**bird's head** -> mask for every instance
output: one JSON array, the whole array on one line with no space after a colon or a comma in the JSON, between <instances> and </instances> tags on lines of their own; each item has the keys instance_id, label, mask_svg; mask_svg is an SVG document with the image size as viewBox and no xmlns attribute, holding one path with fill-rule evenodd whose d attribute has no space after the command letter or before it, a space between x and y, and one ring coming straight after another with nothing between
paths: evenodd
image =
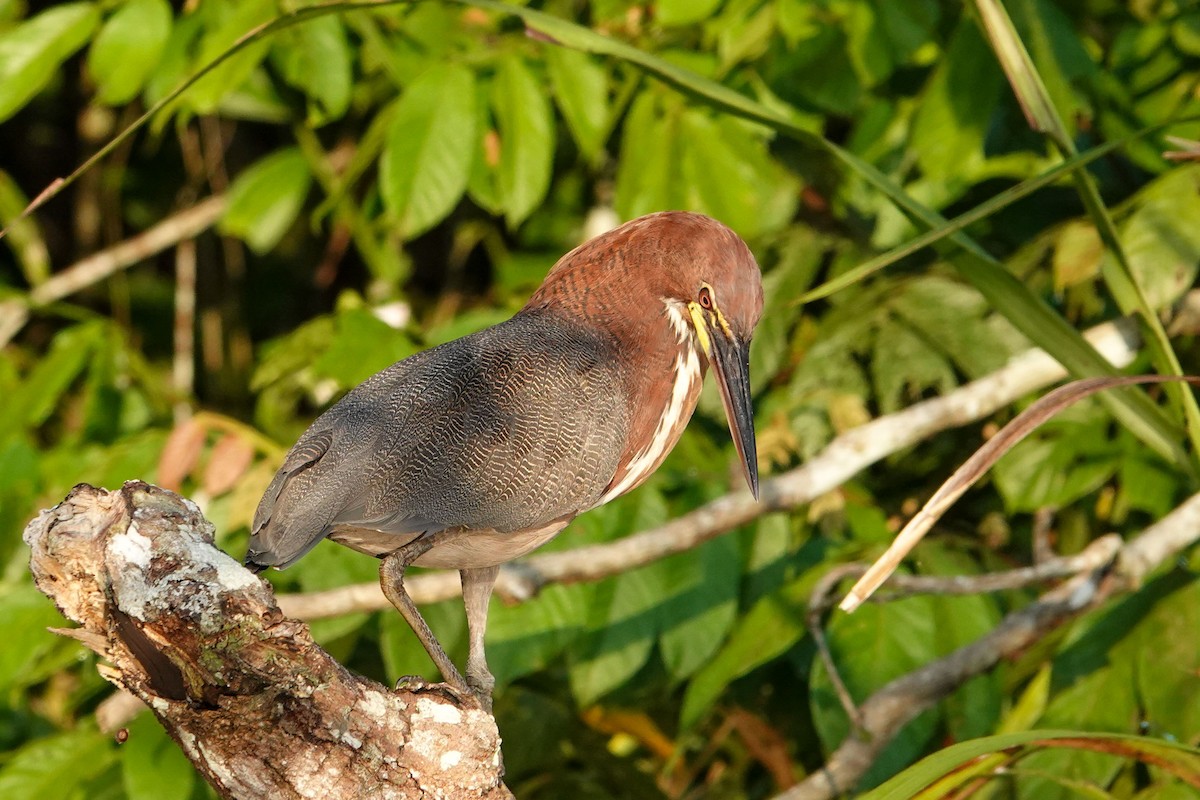
<instances>
[{"instance_id":1,"label":"bird's head","mask_svg":"<svg viewBox=\"0 0 1200 800\"><path fill-rule=\"evenodd\" d=\"M733 439L742 463L747 482L754 496L758 497L758 470L749 377L749 349L752 335L763 310L763 292L760 269L746 244L728 227L705 216L679 212L643 218L653 221L661 216L669 233L665 268L657 276L663 283L663 295L678 310L687 312L683 318L715 374Z\"/></svg>"},{"instance_id":2,"label":"bird's head","mask_svg":"<svg viewBox=\"0 0 1200 800\"><path fill-rule=\"evenodd\" d=\"M673 336L684 347L695 343L715 373L731 431L750 489L758 497L757 459L750 393L748 357L751 338L764 307L760 269L746 244L728 226L701 214L673 211L645 215L591 240L564 256L555 266L528 307L559 306L569 308L580 317L608 325L637 328L647 336ZM652 321L668 319L667 328Z\"/></svg>"}]
</instances>

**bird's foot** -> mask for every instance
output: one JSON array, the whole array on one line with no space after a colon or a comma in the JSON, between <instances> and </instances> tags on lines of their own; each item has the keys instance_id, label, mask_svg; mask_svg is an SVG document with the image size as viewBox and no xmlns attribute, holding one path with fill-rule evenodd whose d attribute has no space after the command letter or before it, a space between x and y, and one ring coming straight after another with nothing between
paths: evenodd
<instances>
[{"instance_id":1,"label":"bird's foot","mask_svg":"<svg viewBox=\"0 0 1200 800\"><path fill-rule=\"evenodd\" d=\"M490 713L492 709L492 700L490 692L483 692L465 682L460 687L448 682L434 682L428 681L420 676L410 675L401 677L395 684L394 691L406 691L414 694L429 693L436 693L448 699L456 705L460 707L475 705Z\"/></svg>"}]
</instances>

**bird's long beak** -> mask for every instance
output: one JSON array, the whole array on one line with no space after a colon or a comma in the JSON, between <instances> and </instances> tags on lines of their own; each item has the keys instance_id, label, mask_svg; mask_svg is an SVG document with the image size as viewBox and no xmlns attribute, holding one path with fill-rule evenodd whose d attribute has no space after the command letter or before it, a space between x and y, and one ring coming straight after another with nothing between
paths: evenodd
<instances>
[{"instance_id":1,"label":"bird's long beak","mask_svg":"<svg viewBox=\"0 0 1200 800\"><path fill-rule=\"evenodd\" d=\"M727 333L722 325L706 325L711 343L711 357L733 440L742 462L746 479L753 496L758 499L759 488L756 446L749 378L749 343Z\"/></svg>"}]
</instances>

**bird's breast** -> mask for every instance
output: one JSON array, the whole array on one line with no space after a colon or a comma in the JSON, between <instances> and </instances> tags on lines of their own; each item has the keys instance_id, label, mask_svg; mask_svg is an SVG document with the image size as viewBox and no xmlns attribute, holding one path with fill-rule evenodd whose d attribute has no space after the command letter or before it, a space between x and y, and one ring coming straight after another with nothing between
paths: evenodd
<instances>
[{"instance_id":1,"label":"bird's breast","mask_svg":"<svg viewBox=\"0 0 1200 800\"><path fill-rule=\"evenodd\" d=\"M619 465L616 476L596 505L601 505L633 489L643 482L658 468L674 446L694 411L702 385L703 371L699 355L693 342L687 341L678 350L669 373L669 383L657 382L657 391L650 391L648 397L635 399L636 406L632 410L632 416L659 414L647 444L632 449Z\"/></svg>"}]
</instances>

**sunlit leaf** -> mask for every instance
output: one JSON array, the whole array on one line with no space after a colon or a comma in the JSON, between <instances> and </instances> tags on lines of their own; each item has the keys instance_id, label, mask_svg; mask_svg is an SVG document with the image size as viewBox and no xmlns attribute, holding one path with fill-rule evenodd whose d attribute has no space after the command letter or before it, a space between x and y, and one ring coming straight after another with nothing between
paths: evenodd
<instances>
[{"instance_id":1,"label":"sunlit leaf","mask_svg":"<svg viewBox=\"0 0 1200 800\"><path fill-rule=\"evenodd\" d=\"M452 211L465 190L474 153L477 120L474 75L468 68L456 64L433 66L407 86L397 107L380 160L380 190L386 206L401 222L402 230L407 237L416 236L436 224Z\"/></svg>"},{"instance_id":2,"label":"sunlit leaf","mask_svg":"<svg viewBox=\"0 0 1200 800\"><path fill-rule=\"evenodd\" d=\"M220 225L223 232L243 239L252 250L261 254L273 248L293 224L309 192L311 177L304 157L297 148L284 148L273 153L244 171L231 187L228 204Z\"/></svg>"},{"instance_id":3,"label":"sunlit leaf","mask_svg":"<svg viewBox=\"0 0 1200 800\"><path fill-rule=\"evenodd\" d=\"M502 59L493 83L492 106L497 123L500 142L498 173L498 186L508 225L513 228L526 219L544 198L549 187L554 145L553 121L546 92L523 59L514 54Z\"/></svg>"},{"instance_id":4,"label":"sunlit leaf","mask_svg":"<svg viewBox=\"0 0 1200 800\"><path fill-rule=\"evenodd\" d=\"M140 91L162 57L172 26L171 6L164 0L130 0L118 8L100 29L88 53L88 68L98 84L97 100L115 105L127 102Z\"/></svg>"},{"instance_id":5,"label":"sunlit leaf","mask_svg":"<svg viewBox=\"0 0 1200 800\"><path fill-rule=\"evenodd\" d=\"M98 10L92 3L77 2L51 8L14 27L0 33L0 122L10 117L46 86L64 61L87 41L99 20Z\"/></svg>"}]
</instances>

